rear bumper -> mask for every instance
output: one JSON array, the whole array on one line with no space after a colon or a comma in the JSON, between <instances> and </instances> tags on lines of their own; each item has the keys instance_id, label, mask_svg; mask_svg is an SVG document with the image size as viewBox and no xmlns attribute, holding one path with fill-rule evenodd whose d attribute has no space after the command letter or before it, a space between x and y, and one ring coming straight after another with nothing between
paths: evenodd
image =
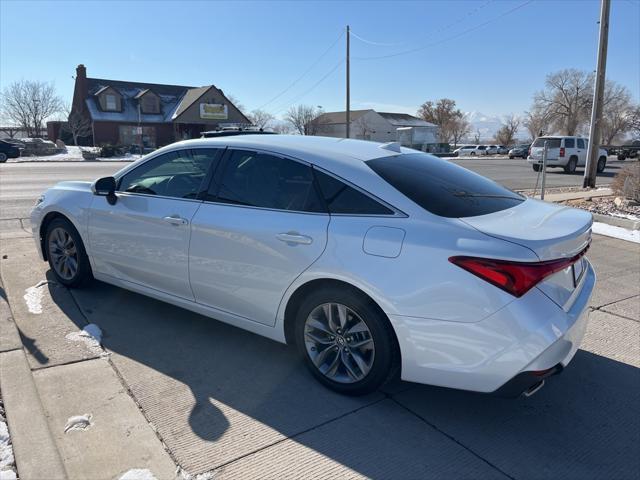
<instances>
[{"instance_id":1,"label":"rear bumper","mask_svg":"<svg viewBox=\"0 0 640 480\"><path fill-rule=\"evenodd\" d=\"M402 380L487 393L508 394L523 387L517 395L544 378L536 378L533 384L530 373L545 371L559 366L553 373L557 373L571 361L578 349L584 335L588 321L588 304L595 285L595 273L589 263L580 287L580 291L568 312L563 310L536 287L530 291L480 322L472 323L449 322L420 318L390 315L400 346L402 357Z\"/></svg>"},{"instance_id":2,"label":"rear bumper","mask_svg":"<svg viewBox=\"0 0 640 480\"><path fill-rule=\"evenodd\" d=\"M565 167L568 162L568 158L548 158L547 161L547 166L558 166ZM528 163L533 164L537 164L541 165L543 160L539 159L535 159L529 156L527 159Z\"/></svg>"}]
</instances>

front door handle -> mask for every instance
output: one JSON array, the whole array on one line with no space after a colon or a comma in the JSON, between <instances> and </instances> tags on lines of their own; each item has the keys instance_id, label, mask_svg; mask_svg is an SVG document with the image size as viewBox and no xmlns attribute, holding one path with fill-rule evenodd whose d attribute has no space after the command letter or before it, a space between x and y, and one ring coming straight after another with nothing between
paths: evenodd
<instances>
[{"instance_id":1,"label":"front door handle","mask_svg":"<svg viewBox=\"0 0 640 480\"><path fill-rule=\"evenodd\" d=\"M296 232L287 232L285 233L280 233L276 235L277 239L284 242L288 244L299 244L308 245L312 244L313 240L310 236L302 235Z\"/></svg>"},{"instance_id":2,"label":"front door handle","mask_svg":"<svg viewBox=\"0 0 640 480\"><path fill-rule=\"evenodd\" d=\"M163 220L168 223L174 225L179 226L188 224L188 220L176 215L172 215L174 216L167 216L163 217Z\"/></svg>"}]
</instances>

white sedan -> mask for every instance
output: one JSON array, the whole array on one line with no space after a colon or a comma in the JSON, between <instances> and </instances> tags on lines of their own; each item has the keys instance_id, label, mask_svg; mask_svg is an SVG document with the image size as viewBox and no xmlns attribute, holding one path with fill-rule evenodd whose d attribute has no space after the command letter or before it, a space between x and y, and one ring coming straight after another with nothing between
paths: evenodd
<instances>
[{"instance_id":1,"label":"white sedan","mask_svg":"<svg viewBox=\"0 0 640 480\"><path fill-rule=\"evenodd\" d=\"M324 385L348 395L372 392L399 372L404 380L455 388L512 395L534 393L548 377L560 371L575 355L586 327L589 300L595 285L594 271L584 256L591 239L591 215L583 211L528 199L455 164L394 144L305 136L251 135L238 137L192 140L169 145L97 182L62 182L45 192L31 213L35 243L60 284L77 288L95 278L220 320L281 342L294 344L310 370Z\"/></svg>"}]
</instances>

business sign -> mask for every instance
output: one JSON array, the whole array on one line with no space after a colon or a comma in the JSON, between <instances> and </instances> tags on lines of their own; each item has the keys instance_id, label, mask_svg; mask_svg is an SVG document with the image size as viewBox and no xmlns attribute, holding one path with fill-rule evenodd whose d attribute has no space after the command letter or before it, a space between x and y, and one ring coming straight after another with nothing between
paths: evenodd
<instances>
[{"instance_id":1,"label":"business sign","mask_svg":"<svg viewBox=\"0 0 640 480\"><path fill-rule=\"evenodd\" d=\"M204 119L221 120L228 119L228 109L226 104L216 104L200 103L200 118Z\"/></svg>"}]
</instances>

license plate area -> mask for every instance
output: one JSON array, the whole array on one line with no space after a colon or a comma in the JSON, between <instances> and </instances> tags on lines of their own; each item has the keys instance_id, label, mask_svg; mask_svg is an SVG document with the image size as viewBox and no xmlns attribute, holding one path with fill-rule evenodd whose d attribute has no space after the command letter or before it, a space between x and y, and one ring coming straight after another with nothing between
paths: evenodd
<instances>
[{"instance_id":1,"label":"license plate area","mask_svg":"<svg viewBox=\"0 0 640 480\"><path fill-rule=\"evenodd\" d=\"M584 264L584 258L582 257L576 261L572 266L574 286L575 288L579 284L582 277L585 271Z\"/></svg>"}]
</instances>

